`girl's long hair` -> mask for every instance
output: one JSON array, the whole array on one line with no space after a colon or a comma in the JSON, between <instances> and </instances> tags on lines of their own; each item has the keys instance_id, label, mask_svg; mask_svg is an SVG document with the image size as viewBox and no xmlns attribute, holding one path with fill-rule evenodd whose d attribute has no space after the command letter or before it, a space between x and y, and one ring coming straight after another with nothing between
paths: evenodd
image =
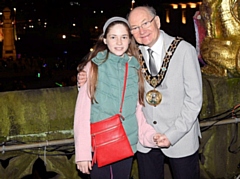
<instances>
[{"instance_id":1,"label":"girl's long hair","mask_svg":"<svg viewBox=\"0 0 240 179\"><path fill-rule=\"evenodd\" d=\"M100 35L96 43L93 48L93 51L83 58L82 62L79 64L77 68L78 72L81 72L84 68L84 66L89 62L91 62L90 76L89 74L88 77L92 78L87 80L89 80L89 91L92 103L97 102L95 98L95 94L97 85L98 73L98 68L96 64L91 61L91 59L95 57L98 53L102 51L107 50L107 54L105 59L103 60L107 60L109 53L109 51L106 44L104 44L103 39L107 37L107 35L109 32L110 28L117 24L121 24L125 26L128 32L129 38L130 38L130 42L129 47L126 53L130 56L134 56L139 62L140 64L140 57L139 50L137 46L135 41L130 32L130 30L127 24L121 21L113 21L106 29L105 34ZM144 105L144 81L143 76L141 72L141 67L138 71L139 83L139 103L143 105Z\"/></svg>"}]
</instances>

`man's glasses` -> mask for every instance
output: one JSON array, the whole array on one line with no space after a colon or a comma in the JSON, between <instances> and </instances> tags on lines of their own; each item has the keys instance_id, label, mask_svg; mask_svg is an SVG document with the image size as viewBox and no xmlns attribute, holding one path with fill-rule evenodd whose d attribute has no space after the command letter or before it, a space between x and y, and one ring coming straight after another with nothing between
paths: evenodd
<instances>
[{"instance_id":1,"label":"man's glasses","mask_svg":"<svg viewBox=\"0 0 240 179\"><path fill-rule=\"evenodd\" d=\"M131 28L131 33L134 34L138 32L139 32L140 28L144 29L148 29L146 28L150 27L151 23L154 19L156 16L155 16L149 21L147 21L142 24L140 25L142 26L138 26Z\"/></svg>"}]
</instances>

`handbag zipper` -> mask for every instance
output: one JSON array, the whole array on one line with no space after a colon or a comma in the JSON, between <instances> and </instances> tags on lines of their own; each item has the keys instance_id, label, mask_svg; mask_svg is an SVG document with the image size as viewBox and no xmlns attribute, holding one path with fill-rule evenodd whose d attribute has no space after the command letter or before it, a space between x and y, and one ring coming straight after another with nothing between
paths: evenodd
<instances>
[{"instance_id":1,"label":"handbag zipper","mask_svg":"<svg viewBox=\"0 0 240 179\"><path fill-rule=\"evenodd\" d=\"M106 132L113 129L117 128L120 124L116 125L107 129L97 132L96 132L90 135L94 136L98 134L100 134L104 132Z\"/></svg>"}]
</instances>

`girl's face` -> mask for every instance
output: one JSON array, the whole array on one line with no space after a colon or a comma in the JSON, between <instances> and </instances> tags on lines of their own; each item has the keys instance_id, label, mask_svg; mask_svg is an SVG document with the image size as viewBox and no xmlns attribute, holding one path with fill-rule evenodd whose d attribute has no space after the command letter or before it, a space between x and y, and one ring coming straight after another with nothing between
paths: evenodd
<instances>
[{"instance_id":1,"label":"girl's face","mask_svg":"<svg viewBox=\"0 0 240 179\"><path fill-rule=\"evenodd\" d=\"M126 52L129 46L130 40L129 34L127 29L126 28L123 24L116 24L111 27L110 28L106 36L107 37L103 39L104 43L108 46L109 51L116 55L121 56Z\"/></svg>"}]
</instances>

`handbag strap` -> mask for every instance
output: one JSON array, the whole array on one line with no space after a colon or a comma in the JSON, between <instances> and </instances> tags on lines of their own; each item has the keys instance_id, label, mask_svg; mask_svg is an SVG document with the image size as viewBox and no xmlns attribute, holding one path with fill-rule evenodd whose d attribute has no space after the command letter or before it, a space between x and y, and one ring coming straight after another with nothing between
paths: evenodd
<instances>
[{"instance_id":1,"label":"handbag strap","mask_svg":"<svg viewBox=\"0 0 240 179\"><path fill-rule=\"evenodd\" d=\"M125 69L124 82L122 93L122 98L120 108L120 115L122 112L122 108L124 100L124 97L126 89L126 85L128 73L128 61L125 65Z\"/></svg>"}]
</instances>

